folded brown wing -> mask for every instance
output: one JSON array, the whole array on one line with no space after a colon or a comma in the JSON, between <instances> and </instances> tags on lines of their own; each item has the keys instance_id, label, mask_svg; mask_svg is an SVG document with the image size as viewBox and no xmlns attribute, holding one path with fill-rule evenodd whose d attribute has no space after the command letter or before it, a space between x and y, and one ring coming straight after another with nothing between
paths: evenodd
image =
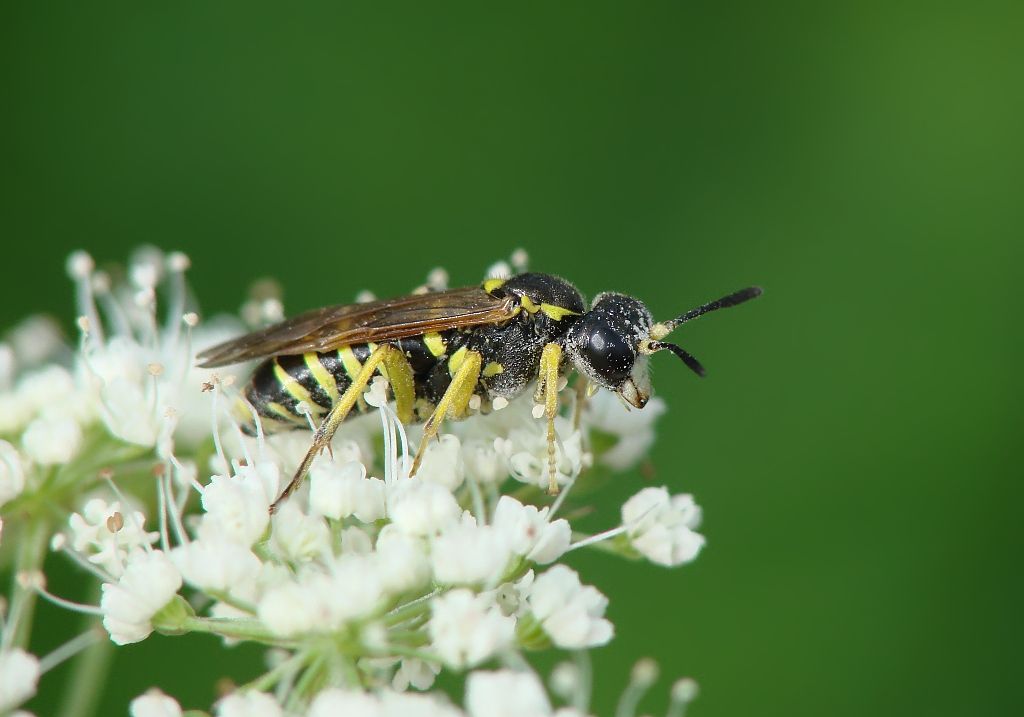
<instances>
[{"instance_id":1,"label":"folded brown wing","mask_svg":"<svg viewBox=\"0 0 1024 717\"><path fill-rule=\"evenodd\" d=\"M514 315L515 303L510 299L496 299L477 286L411 295L381 301L321 308L304 313L280 323L210 348L198 354L201 367L211 368L274 355L287 355L328 351L354 344L392 340L448 329L493 323L509 319Z\"/></svg>"}]
</instances>

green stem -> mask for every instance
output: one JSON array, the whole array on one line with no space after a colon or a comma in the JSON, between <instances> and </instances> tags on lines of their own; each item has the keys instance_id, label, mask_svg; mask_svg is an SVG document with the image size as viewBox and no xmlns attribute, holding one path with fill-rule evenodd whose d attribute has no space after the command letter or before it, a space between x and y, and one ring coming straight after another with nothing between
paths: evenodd
<instances>
[{"instance_id":1,"label":"green stem","mask_svg":"<svg viewBox=\"0 0 1024 717\"><path fill-rule=\"evenodd\" d=\"M8 628L3 637L3 648L27 648L30 639L37 593L34 589L22 587L18 582L18 577L23 573L31 573L41 570L44 561L47 541L50 533L48 521L40 517L34 517L29 519L19 540L17 556L15 561L12 590L13 594L8 615Z\"/></svg>"},{"instance_id":2,"label":"green stem","mask_svg":"<svg viewBox=\"0 0 1024 717\"><path fill-rule=\"evenodd\" d=\"M384 616L383 621L386 626L393 626L428 613L431 608L431 602L427 598L436 595L440 591L432 591L396 609Z\"/></svg>"},{"instance_id":3,"label":"green stem","mask_svg":"<svg viewBox=\"0 0 1024 717\"><path fill-rule=\"evenodd\" d=\"M297 672L310 657L310 652L299 652L285 660L263 675L242 686L240 690L250 690L264 692L275 686L290 673Z\"/></svg>"},{"instance_id":4,"label":"green stem","mask_svg":"<svg viewBox=\"0 0 1024 717\"><path fill-rule=\"evenodd\" d=\"M183 619L180 626L184 631L203 632L229 638L257 641L272 644L281 644L286 642L276 635L272 633L258 620L242 618L208 618L191 616Z\"/></svg>"},{"instance_id":5,"label":"green stem","mask_svg":"<svg viewBox=\"0 0 1024 717\"><path fill-rule=\"evenodd\" d=\"M326 660L323 654L315 656L305 671L297 681L288 699L288 707L292 709L309 702L309 698L320 681Z\"/></svg>"},{"instance_id":6,"label":"green stem","mask_svg":"<svg viewBox=\"0 0 1024 717\"><path fill-rule=\"evenodd\" d=\"M71 676L62 689L63 696L58 714L61 717L88 717L95 714L104 688L107 683L106 677L115 655L114 644L108 639L103 639L82 652L76 657ZM85 622L94 624L96 618L90 616Z\"/></svg>"}]
</instances>

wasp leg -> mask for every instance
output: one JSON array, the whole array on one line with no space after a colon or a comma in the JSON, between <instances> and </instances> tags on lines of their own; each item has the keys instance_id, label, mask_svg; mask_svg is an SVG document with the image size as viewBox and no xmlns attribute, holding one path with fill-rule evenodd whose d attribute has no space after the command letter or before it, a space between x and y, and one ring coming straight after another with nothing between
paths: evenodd
<instances>
[{"instance_id":1,"label":"wasp leg","mask_svg":"<svg viewBox=\"0 0 1024 717\"><path fill-rule=\"evenodd\" d=\"M592 394L589 380L583 376L579 376L578 380L574 386L575 394L575 398L573 406L573 426L574 430L579 430L581 425L582 415L588 399Z\"/></svg>"},{"instance_id":2,"label":"wasp leg","mask_svg":"<svg viewBox=\"0 0 1024 717\"><path fill-rule=\"evenodd\" d=\"M556 468L556 437L554 421L558 410L558 395L559 373L562 357L562 347L556 343L547 343L544 348L541 356L536 397L539 402L543 398L544 411L547 421L547 460L549 482L548 489L549 495L557 495L559 491Z\"/></svg>"},{"instance_id":3,"label":"wasp leg","mask_svg":"<svg viewBox=\"0 0 1024 717\"><path fill-rule=\"evenodd\" d=\"M389 381L396 403L396 413L399 420L404 424L410 423L413 418L415 395L414 373L411 364L401 350L392 347L392 350L388 351L384 359L382 373Z\"/></svg>"},{"instance_id":4,"label":"wasp leg","mask_svg":"<svg viewBox=\"0 0 1024 717\"><path fill-rule=\"evenodd\" d=\"M377 369L391 352L399 352L394 347L385 344L377 347L368 358L343 394L333 405L330 411L315 432L311 446L289 483L280 495L270 506L270 513L275 513L282 503L300 486L314 459L323 449L328 447L337 429L347 416L371 380Z\"/></svg>"},{"instance_id":5,"label":"wasp leg","mask_svg":"<svg viewBox=\"0 0 1024 717\"><path fill-rule=\"evenodd\" d=\"M440 425L450 412L453 417L461 417L465 413L480 377L482 362L482 355L475 351L467 351L461 364L455 373L450 384L425 424L422 438L409 474L414 476L420 466L430 440L437 435Z\"/></svg>"}]
</instances>

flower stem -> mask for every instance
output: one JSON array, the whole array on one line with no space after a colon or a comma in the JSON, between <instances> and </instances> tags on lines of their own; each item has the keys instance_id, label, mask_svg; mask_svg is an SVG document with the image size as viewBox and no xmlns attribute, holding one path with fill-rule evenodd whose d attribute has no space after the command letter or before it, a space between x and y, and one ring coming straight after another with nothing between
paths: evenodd
<instances>
[{"instance_id":1,"label":"flower stem","mask_svg":"<svg viewBox=\"0 0 1024 717\"><path fill-rule=\"evenodd\" d=\"M33 517L27 522L24 534L20 537L13 578L13 594L8 615L7 629L3 636L3 648L27 648L30 640L35 606L38 595L36 590L31 586L18 584L18 575L35 573L41 570L45 554L46 543L49 536L49 522L40 517Z\"/></svg>"},{"instance_id":2,"label":"flower stem","mask_svg":"<svg viewBox=\"0 0 1024 717\"><path fill-rule=\"evenodd\" d=\"M61 717L88 717L95 714L106 683L106 677L114 657L114 645L109 639L100 639L75 656L70 675L63 689L63 697L57 714ZM83 625L92 630L98 629L96 617L84 616ZM100 593L98 584L93 592Z\"/></svg>"},{"instance_id":3,"label":"flower stem","mask_svg":"<svg viewBox=\"0 0 1024 717\"><path fill-rule=\"evenodd\" d=\"M272 644L280 644L285 642L272 633L258 620L243 618L207 618L191 616L183 619L181 626L185 631L203 632L229 638L250 640Z\"/></svg>"}]
</instances>

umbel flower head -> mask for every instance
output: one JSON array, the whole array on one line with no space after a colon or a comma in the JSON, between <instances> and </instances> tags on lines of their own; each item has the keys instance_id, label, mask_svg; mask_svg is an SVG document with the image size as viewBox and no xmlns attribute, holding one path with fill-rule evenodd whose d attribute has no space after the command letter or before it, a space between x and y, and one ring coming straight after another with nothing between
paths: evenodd
<instances>
[{"instance_id":1,"label":"umbel flower head","mask_svg":"<svg viewBox=\"0 0 1024 717\"><path fill-rule=\"evenodd\" d=\"M67 261L77 292L79 341L72 348L37 321L0 344L0 550L14 543L29 546L2 630L0 710L16 708L34 693L39 676L93 642L95 629L72 639L58 653L38 660L27 652L26 605L41 597L92 616L117 646L145 640L155 631L167 634L208 633L227 645L253 641L268 648L268 671L211 707L215 715L589 715L589 678L581 663L562 670L550 695L529 664L537 650L573 650L578 660L614 639L604 592L562 562L567 554L599 544L608 552L672 567L694 559L705 541L697 531L700 512L690 495L671 495L667 488L643 488L623 506L606 532L590 536L575 529L568 517L591 472L631 469L654 439L653 421L665 407L654 398L641 416L604 397L582 406L584 391L562 391L556 462L563 491L556 501L542 491L548 457L544 423L529 391L515 401L494 401L492 412L446 426L412 477L409 428L398 421L385 378L376 378L361 400L374 410L343 425L330 451L316 458L306 482L272 517L268 510L310 443L308 431L244 435L235 409L244 399L234 376L196 369L194 346L206 347L250 324L281 318L280 299L265 295L246 305L240 318L201 319L185 286L186 256L140 249L117 281L81 251ZM73 603L47 591L40 569L46 541L99 586L99 605ZM183 714L174 697L151 691L131 703L136 717ZM433 684L441 670L468 672L465 696L448 695ZM525 255L517 251L510 264L492 266L490 274L524 269ZM445 288L446 275L435 271L427 281L431 289ZM34 331L36 352L26 350L24 333Z\"/></svg>"}]
</instances>

